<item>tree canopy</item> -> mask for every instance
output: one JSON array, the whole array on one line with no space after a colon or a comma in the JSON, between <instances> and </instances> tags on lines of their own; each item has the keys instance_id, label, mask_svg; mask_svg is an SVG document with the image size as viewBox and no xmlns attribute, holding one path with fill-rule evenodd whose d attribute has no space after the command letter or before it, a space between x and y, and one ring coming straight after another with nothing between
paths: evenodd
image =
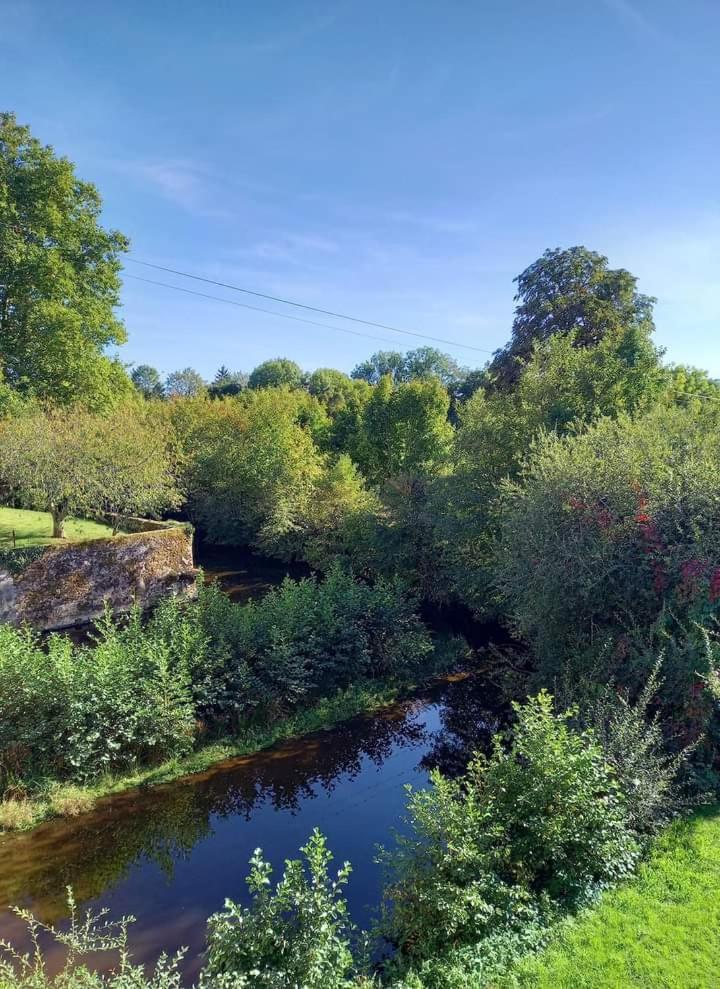
<instances>
[{"instance_id":1,"label":"tree canopy","mask_svg":"<svg viewBox=\"0 0 720 989\"><path fill-rule=\"evenodd\" d=\"M80 408L38 411L0 422L0 491L26 508L49 512L53 519L53 536L63 538L63 522L68 518L108 511L118 517L137 514L155 514L177 505L179 500L170 453L170 437L160 421L151 419L134 405L125 405L121 411L122 427L112 418L92 413Z\"/></svg>"},{"instance_id":2,"label":"tree canopy","mask_svg":"<svg viewBox=\"0 0 720 989\"><path fill-rule=\"evenodd\" d=\"M498 387L507 388L517 381L522 363L528 359L536 342L542 342L557 334L573 334L575 345L583 347L598 345L606 335L635 327L648 336L654 329L653 310L655 299L637 291L637 279L625 269L610 269L607 257L580 246L567 249L548 250L516 278L517 287L515 315L510 343L494 355L489 369Z\"/></svg>"},{"instance_id":3,"label":"tree canopy","mask_svg":"<svg viewBox=\"0 0 720 989\"><path fill-rule=\"evenodd\" d=\"M128 248L128 240L118 231L104 229L100 223L101 199L95 186L76 177L72 163L41 143L8 112L0 114L0 372L14 388L62 403L79 401L98 409L112 404L130 392L130 382L121 364L105 355L106 347L125 342L125 330L115 311L119 303L121 256Z\"/></svg>"}]
</instances>

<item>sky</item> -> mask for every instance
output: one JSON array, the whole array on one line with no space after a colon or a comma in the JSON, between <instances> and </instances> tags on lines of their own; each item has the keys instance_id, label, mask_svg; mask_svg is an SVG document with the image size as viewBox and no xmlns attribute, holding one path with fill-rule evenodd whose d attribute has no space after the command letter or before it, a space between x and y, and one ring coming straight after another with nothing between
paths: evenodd
<instances>
[{"instance_id":1,"label":"sky","mask_svg":"<svg viewBox=\"0 0 720 989\"><path fill-rule=\"evenodd\" d=\"M515 277L546 249L583 244L639 277L639 290L657 297L656 338L672 362L696 364L720 377L720 1L708 0L315 0L103 2L0 0L3 40L0 109L12 110L41 140L75 161L79 175L96 183L104 199L103 222L131 238L130 257L454 342L444 348L464 365L479 366L510 337ZM377 349L407 349L430 341L291 309L126 262L125 273L338 325L346 331L306 325L124 277L122 315L130 338L120 353L126 362L153 364L164 373L190 365L209 378L221 364L245 372L271 356L289 356L306 369L330 365L347 371Z\"/></svg>"}]
</instances>

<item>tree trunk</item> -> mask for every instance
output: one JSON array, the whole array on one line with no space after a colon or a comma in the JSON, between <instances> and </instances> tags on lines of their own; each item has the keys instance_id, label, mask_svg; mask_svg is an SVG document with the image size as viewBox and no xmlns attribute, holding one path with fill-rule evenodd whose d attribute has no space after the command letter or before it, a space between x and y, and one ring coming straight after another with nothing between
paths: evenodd
<instances>
[{"instance_id":1,"label":"tree trunk","mask_svg":"<svg viewBox=\"0 0 720 989\"><path fill-rule=\"evenodd\" d=\"M54 510L51 512L53 525L52 538L59 539L65 539L64 524L64 517L59 511Z\"/></svg>"}]
</instances>

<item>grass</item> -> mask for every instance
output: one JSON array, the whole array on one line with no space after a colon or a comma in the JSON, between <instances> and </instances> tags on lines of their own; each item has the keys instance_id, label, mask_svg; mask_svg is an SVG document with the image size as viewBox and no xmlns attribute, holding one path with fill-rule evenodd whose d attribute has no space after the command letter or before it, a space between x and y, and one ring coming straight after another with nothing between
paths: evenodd
<instances>
[{"instance_id":1,"label":"grass","mask_svg":"<svg viewBox=\"0 0 720 989\"><path fill-rule=\"evenodd\" d=\"M176 759L119 776L104 778L96 783L85 787L54 782L27 797L0 801L0 830L27 830L51 817L76 815L90 810L98 799L133 788L171 782L185 776L204 771L228 759L254 754L279 742L299 737L314 731L330 728L356 715L372 712L389 705L400 696L400 687L369 682L356 684L270 725L250 726L236 737L205 744L183 759ZM403 694L415 685L403 685Z\"/></svg>"},{"instance_id":2,"label":"grass","mask_svg":"<svg viewBox=\"0 0 720 989\"><path fill-rule=\"evenodd\" d=\"M562 926L544 953L516 964L506 985L532 989L705 989L720 985L720 807L700 811L687 820L677 822L658 842L649 860L642 865L635 879L606 894L597 907Z\"/></svg>"},{"instance_id":3,"label":"grass","mask_svg":"<svg viewBox=\"0 0 720 989\"><path fill-rule=\"evenodd\" d=\"M4 507L0 507L0 548L6 549L13 547L12 534L14 530L18 547L56 544L68 541L77 541L112 536L112 527L99 523L86 520L67 519L65 526L66 540L52 539L52 519L48 513L36 512Z\"/></svg>"}]
</instances>

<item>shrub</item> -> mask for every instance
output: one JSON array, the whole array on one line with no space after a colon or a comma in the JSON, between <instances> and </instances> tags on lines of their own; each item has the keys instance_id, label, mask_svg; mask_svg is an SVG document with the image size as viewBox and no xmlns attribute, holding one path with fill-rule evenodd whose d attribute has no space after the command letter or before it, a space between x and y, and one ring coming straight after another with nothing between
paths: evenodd
<instances>
[{"instance_id":1,"label":"shrub","mask_svg":"<svg viewBox=\"0 0 720 989\"><path fill-rule=\"evenodd\" d=\"M0 986L4 989L181 989L182 981L179 968L182 952L172 958L162 955L154 969L149 974L144 966L133 964L129 955L127 931L134 918L126 917L119 921L108 921L106 909L93 914L90 910L83 917L78 914L72 891L68 888L69 927L62 930L40 922L27 910L14 908L14 912L28 927L33 950L26 954L17 953L9 942L0 941ZM62 970L54 976L50 975L40 946L41 940L45 942L49 940L61 948L65 958ZM117 956L117 964L111 972L95 973L83 963L83 958L99 952L114 952Z\"/></svg>"},{"instance_id":2,"label":"shrub","mask_svg":"<svg viewBox=\"0 0 720 989\"><path fill-rule=\"evenodd\" d=\"M334 565L321 583L315 577L295 582L289 579L262 599L243 606L235 605L214 588L202 589L196 607L199 624L208 640L208 648L198 661L189 660L198 713L203 719L230 727L265 707L282 714L306 701L363 679L405 677L421 671L432 648L429 635L414 611L414 603L397 581L379 581L373 585L354 580L351 574Z\"/></svg>"},{"instance_id":3,"label":"shrub","mask_svg":"<svg viewBox=\"0 0 720 989\"><path fill-rule=\"evenodd\" d=\"M284 875L273 890L271 886L272 868L258 848L250 861L251 871L247 882L253 901L247 908L227 899L224 911L209 918L208 957L201 983L207 989L233 988L274 989L299 985L306 989L340 989L351 986L354 963L351 946L354 930L348 918L348 908L342 892L351 870L349 863L344 863L334 880L327 871L332 857L320 832L316 829L302 850L307 864L299 860L286 860Z\"/></svg>"},{"instance_id":4,"label":"shrub","mask_svg":"<svg viewBox=\"0 0 720 989\"><path fill-rule=\"evenodd\" d=\"M134 611L125 626L116 625L108 616L100 623L95 645L79 647L63 636L51 636L45 648L31 632L0 625L0 790L46 777L86 782L106 772L122 771L134 766L183 754L191 746L194 723L188 677L169 643L153 627L143 628L139 611Z\"/></svg>"},{"instance_id":5,"label":"shrub","mask_svg":"<svg viewBox=\"0 0 720 989\"><path fill-rule=\"evenodd\" d=\"M404 949L406 955L428 957L453 945L469 944L490 937L518 935L541 924L559 908L578 904L630 872L639 854L614 776L592 734L571 729L570 713L554 714L550 695L542 693L522 706L515 705L517 721L509 747L497 735L491 757L475 756L464 779L450 780L435 772L431 790L411 792L409 807L412 834L399 838L392 871L396 879L388 890L394 906L386 921L389 936Z\"/></svg>"},{"instance_id":6,"label":"shrub","mask_svg":"<svg viewBox=\"0 0 720 989\"><path fill-rule=\"evenodd\" d=\"M647 632L671 610L676 620L711 620L720 609L720 531L717 525L720 434L714 424L715 410L701 417L679 409L660 409L637 419L601 420L583 434L561 439L548 434L538 442L518 484L507 484L502 501L502 535L497 555L497 578L513 622L534 647L544 675L556 675L570 657L586 654L589 646L620 641L624 635Z\"/></svg>"},{"instance_id":7,"label":"shrub","mask_svg":"<svg viewBox=\"0 0 720 989\"><path fill-rule=\"evenodd\" d=\"M672 751L657 706L657 695L662 686L660 674L662 661L657 661L645 685L634 700L613 682L606 684L591 683L566 685L564 695L579 702L576 723L593 733L614 773L622 794L630 825L635 833L647 837L657 832L678 810L682 803L678 777L687 760L688 750Z\"/></svg>"}]
</instances>

